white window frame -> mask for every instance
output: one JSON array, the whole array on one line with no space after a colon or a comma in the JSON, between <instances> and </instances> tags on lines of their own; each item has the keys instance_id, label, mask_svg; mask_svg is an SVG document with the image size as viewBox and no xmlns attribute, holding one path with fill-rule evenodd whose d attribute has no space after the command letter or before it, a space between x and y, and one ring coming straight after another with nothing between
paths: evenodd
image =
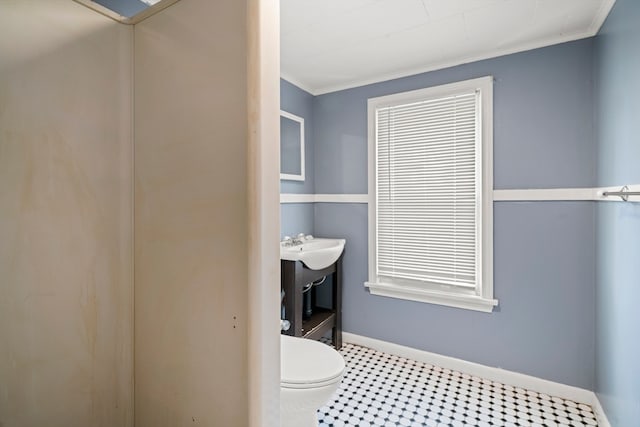
<instances>
[{"instance_id":1,"label":"white window frame","mask_svg":"<svg viewBox=\"0 0 640 427\"><path fill-rule=\"evenodd\" d=\"M448 306L485 312L491 312L498 303L493 297L493 76L485 77L369 99L368 105L369 225L369 280L364 285L369 289L371 294ZM454 95L475 90L479 92L478 110L479 116L477 134L481 141L476 146L476 169L477 211L480 213L476 223L476 287L472 290L441 284L422 284L418 286L398 280L382 280L377 277L377 229L376 183L377 165L376 132L376 109Z\"/></svg>"}]
</instances>

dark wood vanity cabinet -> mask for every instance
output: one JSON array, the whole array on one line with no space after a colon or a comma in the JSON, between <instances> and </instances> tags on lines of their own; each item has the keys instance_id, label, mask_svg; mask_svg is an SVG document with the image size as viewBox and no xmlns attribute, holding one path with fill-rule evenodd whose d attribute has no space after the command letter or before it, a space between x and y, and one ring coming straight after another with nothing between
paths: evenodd
<instances>
[{"instance_id":1,"label":"dark wood vanity cabinet","mask_svg":"<svg viewBox=\"0 0 640 427\"><path fill-rule=\"evenodd\" d=\"M342 255L333 265L321 270L312 270L308 268L300 261L293 261L281 260L281 287L285 293L284 299L285 317L290 323L290 329L281 333L298 337L303 337L317 340L324 336L328 331L332 329L332 342L336 349L340 349L342 345L342 326L341 322L342 292ZM321 279L327 275L327 281L317 287L331 285L331 308L316 306L316 289L311 289L311 307L314 313L308 318L303 318L303 288L308 284Z\"/></svg>"}]
</instances>

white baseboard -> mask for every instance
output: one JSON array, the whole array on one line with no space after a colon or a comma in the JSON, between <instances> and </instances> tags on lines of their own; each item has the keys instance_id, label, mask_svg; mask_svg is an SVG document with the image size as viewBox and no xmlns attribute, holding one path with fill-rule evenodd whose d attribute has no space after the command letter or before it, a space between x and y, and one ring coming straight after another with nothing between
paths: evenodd
<instances>
[{"instance_id":1,"label":"white baseboard","mask_svg":"<svg viewBox=\"0 0 640 427\"><path fill-rule=\"evenodd\" d=\"M607 417L603 408L600 401L595 393L593 393L593 400L591 404L594 410L598 424L598 427L611 427Z\"/></svg>"},{"instance_id":2,"label":"white baseboard","mask_svg":"<svg viewBox=\"0 0 640 427\"><path fill-rule=\"evenodd\" d=\"M412 348L350 333L343 331L343 341L370 348L390 354L461 372L493 381L558 397L592 406L599 422L599 427L611 427L598 399L594 392L584 389L498 368L491 367L468 361Z\"/></svg>"}]
</instances>

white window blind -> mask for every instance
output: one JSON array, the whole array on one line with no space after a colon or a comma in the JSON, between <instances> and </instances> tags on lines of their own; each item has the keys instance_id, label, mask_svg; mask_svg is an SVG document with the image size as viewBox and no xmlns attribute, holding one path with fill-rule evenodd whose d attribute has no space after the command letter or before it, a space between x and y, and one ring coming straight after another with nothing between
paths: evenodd
<instances>
[{"instance_id":1,"label":"white window blind","mask_svg":"<svg viewBox=\"0 0 640 427\"><path fill-rule=\"evenodd\" d=\"M486 312L491 312L498 302L493 296L493 175L492 146L493 77L488 76L469 80L368 99L369 147L369 279L364 285L375 295L418 301Z\"/></svg>"},{"instance_id":2,"label":"white window blind","mask_svg":"<svg viewBox=\"0 0 640 427\"><path fill-rule=\"evenodd\" d=\"M480 156L479 137L479 92L472 89L462 93L416 102L375 108L376 171L376 217L377 277L474 289L477 285L478 246L477 223L481 206L479 198L478 160Z\"/></svg>"}]
</instances>

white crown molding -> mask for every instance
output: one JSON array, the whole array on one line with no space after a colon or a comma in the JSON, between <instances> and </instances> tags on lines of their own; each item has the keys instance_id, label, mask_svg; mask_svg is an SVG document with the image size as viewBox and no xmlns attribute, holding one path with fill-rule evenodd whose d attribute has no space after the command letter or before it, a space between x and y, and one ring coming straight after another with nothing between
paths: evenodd
<instances>
[{"instance_id":1,"label":"white crown molding","mask_svg":"<svg viewBox=\"0 0 640 427\"><path fill-rule=\"evenodd\" d=\"M559 34L521 45L517 47L505 48L498 48L484 53L438 63L386 73L360 79L351 80L344 83L323 85L316 87L312 84L308 84L295 77L287 71L281 73L283 78L315 96L354 88L386 81L443 69L474 62L527 51L596 36L614 5L616 0L604 0L591 23L586 31L569 34Z\"/></svg>"},{"instance_id":2,"label":"white crown molding","mask_svg":"<svg viewBox=\"0 0 640 427\"><path fill-rule=\"evenodd\" d=\"M607 418L597 397L592 391L551 381L528 375L484 365L434 353L346 332L343 332L343 341L390 354L441 367L509 385L574 401L592 406L600 427L610 427Z\"/></svg>"},{"instance_id":3,"label":"white crown molding","mask_svg":"<svg viewBox=\"0 0 640 427\"><path fill-rule=\"evenodd\" d=\"M304 84L310 89L311 94L316 96L392 80L444 69L466 64L499 57L564 43L591 37L598 33L596 29L595 33L591 28L587 31L571 34L564 34L539 40L519 46L515 48L499 48L482 54L470 56L425 66L396 71L362 79L354 80L339 84L322 86L316 88L311 85Z\"/></svg>"},{"instance_id":4,"label":"white crown molding","mask_svg":"<svg viewBox=\"0 0 640 427\"><path fill-rule=\"evenodd\" d=\"M589 28L591 32L595 35L597 34L606 20L612 9L615 4L616 0L605 0L602 4L600 8L594 18Z\"/></svg>"},{"instance_id":5,"label":"white crown molding","mask_svg":"<svg viewBox=\"0 0 640 427\"><path fill-rule=\"evenodd\" d=\"M304 91L314 96L316 95L313 91L313 89L295 78L281 70L281 73L280 78L295 86Z\"/></svg>"}]
</instances>

